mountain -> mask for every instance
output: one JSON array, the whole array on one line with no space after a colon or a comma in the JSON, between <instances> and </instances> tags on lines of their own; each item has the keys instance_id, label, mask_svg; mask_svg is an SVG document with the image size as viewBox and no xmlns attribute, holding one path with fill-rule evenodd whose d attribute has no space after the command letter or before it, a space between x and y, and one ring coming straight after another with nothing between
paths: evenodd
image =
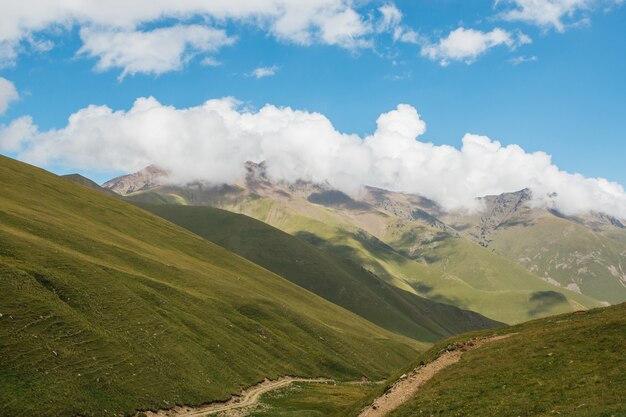
<instances>
[{"instance_id":1,"label":"mountain","mask_svg":"<svg viewBox=\"0 0 626 417\"><path fill-rule=\"evenodd\" d=\"M108 189L118 194L124 195L152 188L161 184L162 180L167 177L167 173L154 165L151 165L135 173L118 177L106 182L102 186L102 188Z\"/></svg>"},{"instance_id":2,"label":"mountain","mask_svg":"<svg viewBox=\"0 0 626 417\"><path fill-rule=\"evenodd\" d=\"M279 275L316 294L359 315L384 328L424 342L434 342L451 335L479 329L497 327L501 324L474 313L426 299L391 285L354 263L320 250L313 245L250 217L206 206L154 205L138 204L143 208L193 232Z\"/></svg>"},{"instance_id":3,"label":"mountain","mask_svg":"<svg viewBox=\"0 0 626 417\"><path fill-rule=\"evenodd\" d=\"M62 175L61 177L71 181L82 185L97 191L101 192L110 196L118 197L118 193L108 188L102 187L92 180L81 175L76 173L72 174Z\"/></svg>"},{"instance_id":4,"label":"mountain","mask_svg":"<svg viewBox=\"0 0 626 417\"><path fill-rule=\"evenodd\" d=\"M372 189L362 196L349 196L326 185L303 182L291 183L272 182L266 175L263 164L248 163L248 175L236 184L215 186L210 184L194 183L183 186L167 185L153 186L125 196L128 200L142 203L211 206L250 216L306 241L319 249L357 264L389 284L416 295L479 313L494 320L507 323L515 323L539 317L603 305L598 300L547 282L510 259L486 249L471 240L438 218L442 214L436 204L420 197Z\"/></svg>"},{"instance_id":5,"label":"mountain","mask_svg":"<svg viewBox=\"0 0 626 417\"><path fill-rule=\"evenodd\" d=\"M405 227L396 227L399 231L392 234L392 239L414 258L425 259L438 253L437 247L445 246L446 241L455 241L459 245L458 237L478 244L492 253L506 258L554 286L568 289L593 298L604 303L619 303L626 300L626 229L620 220L603 214L591 213L584 216L566 216L553 210L532 206L532 191L526 190L481 198L484 208L476 213L456 212L445 212L433 202L415 196L370 189L363 200L369 203L407 220L438 229L437 233L431 235L405 230Z\"/></svg>"},{"instance_id":6,"label":"mountain","mask_svg":"<svg viewBox=\"0 0 626 417\"><path fill-rule=\"evenodd\" d=\"M419 357L411 368L431 361L442 353L475 337L488 337L498 334L510 337L488 343L464 353L460 361L441 371L419 389L417 395L389 415L395 417L423 415L483 417L494 416L626 416L624 397L626 390L626 361L623 356L626 343L626 303L614 306L541 319L493 332L465 335L440 343Z\"/></svg>"},{"instance_id":7,"label":"mountain","mask_svg":"<svg viewBox=\"0 0 626 417\"><path fill-rule=\"evenodd\" d=\"M224 399L266 378L274 379L286 375L354 380L364 376L376 381L409 361L424 345L390 332L190 232L134 206L23 163L0 156L0 384L0 415L17 416L129 415L136 410L166 408L179 404L198 404Z\"/></svg>"},{"instance_id":8,"label":"mountain","mask_svg":"<svg viewBox=\"0 0 626 417\"><path fill-rule=\"evenodd\" d=\"M608 303L618 303L626 300L626 240L620 240L619 236L626 236L626 230L619 220L606 215L594 213L579 217L566 216L553 210L535 207L530 204L532 195L528 189L515 193L484 197L485 209L473 215L449 214L441 218L456 230L489 249L516 262L551 284L569 289Z\"/></svg>"}]
</instances>

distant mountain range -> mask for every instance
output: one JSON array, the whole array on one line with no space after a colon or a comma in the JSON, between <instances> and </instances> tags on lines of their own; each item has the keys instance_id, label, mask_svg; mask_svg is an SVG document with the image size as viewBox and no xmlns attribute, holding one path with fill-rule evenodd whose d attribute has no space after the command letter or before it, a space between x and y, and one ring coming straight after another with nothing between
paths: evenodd
<instances>
[{"instance_id":1,"label":"distant mountain range","mask_svg":"<svg viewBox=\"0 0 626 417\"><path fill-rule=\"evenodd\" d=\"M168 173L153 167L109 181L102 185L134 202L156 204L210 206L248 215L302 239L322 250L352 261L387 283L420 296L478 312L496 320L513 323L550 314L626 301L626 228L621 220L599 213L573 217L533 205L531 192L526 190L481 198L483 209L475 213L445 211L437 203L423 197L368 187L358 196L350 196L325 184L272 182L266 174L264 164L247 163L247 176L235 184L216 186L206 184L168 185Z\"/></svg>"}]
</instances>

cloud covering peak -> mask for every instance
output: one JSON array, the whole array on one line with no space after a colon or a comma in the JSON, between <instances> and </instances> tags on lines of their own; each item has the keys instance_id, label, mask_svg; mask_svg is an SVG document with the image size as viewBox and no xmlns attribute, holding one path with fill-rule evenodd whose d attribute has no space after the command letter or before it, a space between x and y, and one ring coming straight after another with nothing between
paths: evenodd
<instances>
[{"instance_id":1,"label":"cloud covering peak","mask_svg":"<svg viewBox=\"0 0 626 417\"><path fill-rule=\"evenodd\" d=\"M215 183L232 183L243 176L245 161L266 162L268 175L275 180L324 182L353 195L365 185L418 194L433 199L447 209L477 208L476 197L531 188L536 204L555 208L568 215L597 210L626 220L626 193L621 185L599 178L588 178L560 170L545 152L528 153L515 144L506 146L485 136L465 134L460 148L420 141L427 127L414 107L404 104L378 117L376 132L366 137L339 132L323 114L267 105L256 111L245 110L234 98L211 99L199 106L180 109L162 104L152 97L137 99L129 111L115 111L106 106L88 106L71 115L67 125L62 129L39 132L29 118L22 118L0 128L0 150L15 152L18 158L39 165L62 165L76 169L130 172L155 164L172 173L174 181L182 183L199 180Z\"/></svg>"}]
</instances>

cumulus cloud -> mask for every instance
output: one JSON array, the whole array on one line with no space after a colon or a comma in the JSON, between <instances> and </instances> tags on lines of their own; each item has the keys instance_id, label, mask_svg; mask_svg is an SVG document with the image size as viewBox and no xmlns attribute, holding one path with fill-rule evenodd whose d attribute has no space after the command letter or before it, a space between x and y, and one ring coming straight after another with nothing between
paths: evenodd
<instances>
[{"instance_id":1,"label":"cumulus cloud","mask_svg":"<svg viewBox=\"0 0 626 417\"><path fill-rule=\"evenodd\" d=\"M562 171L552 163L550 156L542 152L528 153L516 145L505 146L489 137L467 134L460 149L445 145L439 146L419 140L426 130L426 124L413 106L404 104L379 116L375 133L364 137L342 133L322 114L267 105L257 111L245 110L232 98L210 100L199 106L180 109L164 105L151 97L138 99L129 111L115 111L106 106L89 106L72 114L65 128L40 132L27 117L0 129L0 148L13 151L21 160L40 165L54 164L79 169L132 172L153 163L171 172L173 181L180 183L201 180L216 184L234 182L243 176L245 161L266 162L269 176L276 180L294 181L299 179L329 184L351 194L357 194L364 184L393 190L420 194L436 201L448 209L477 207L475 197L517 190L528 187L533 191L536 203L553 207L567 214L596 210L626 219L626 192L619 184L599 178L587 178Z\"/></svg>"},{"instance_id":2,"label":"cumulus cloud","mask_svg":"<svg viewBox=\"0 0 626 417\"><path fill-rule=\"evenodd\" d=\"M8 126L0 125L0 150L4 152L18 152L22 150L23 146L35 137L38 133L37 127L30 116L26 116L13 120Z\"/></svg>"},{"instance_id":3,"label":"cumulus cloud","mask_svg":"<svg viewBox=\"0 0 626 417\"><path fill-rule=\"evenodd\" d=\"M274 66L266 67L259 67L250 72L249 76L259 79L262 78L273 76L277 73L278 69L278 68L275 64Z\"/></svg>"},{"instance_id":4,"label":"cumulus cloud","mask_svg":"<svg viewBox=\"0 0 626 417\"><path fill-rule=\"evenodd\" d=\"M15 60L20 43L32 37L34 33L42 32L52 27L69 29L76 25L88 30L84 35L93 42L109 39L117 42L115 51L101 51L105 46L85 45L84 50L89 51L96 48L98 58L105 54L109 60L132 61L135 66L143 66L137 63L138 59L145 59L153 63L162 49L153 47L159 32L142 32L138 30L143 26L161 22L167 19L180 23L194 18L217 24L236 22L253 25L284 41L305 45L319 42L347 48L361 47L369 43L363 37L372 31L370 23L353 6L353 0L262 0L220 1L186 0L173 2L169 0L112 0L105 2L89 0L84 1L66 0L24 0L18 2L10 1L0 2L0 64L8 65ZM123 38L136 44L140 42L151 49L142 53L135 51L128 51L125 46L119 44ZM160 62L158 68L164 67L177 69L176 60L171 55L167 66ZM179 27L175 31L177 36L183 36ZM180 47L172 46L173 41L167 44L178 51ZM107 28L104 33L98 28ZM172 55L177 56L173 51L167 51Z\"/></svg>"},{"instance_id":5,"label":"cumulus cloud","mask_svg":"<svg viewBox=\"0 0 626 417\"><path fill-rule=\"evenodd\" d=\"M566 27L565 19L569 22L583 22L588 19L584 14L599 5L609 6L623 3L623 0L495 0L496 7L500 4L508 4L513 5L499 15L504 19L511 21L521 21L543 27L548 28L553 28L562 33Z\"/></svg>"},{"instance_id":6,"label":"cumulus cloud","mask_svg":"<svg viewBox=\"0 0 626 417\"><path fill-rule=\"evenodd\" d=\"M19 97L17 90L12 82L0 76L0 115L4 114L11 102L17 100Z\"/></svg>"},{"instance_id":7,"label":"cumulus cloud","mask_svg":"<svg viewBox=\"0 0 626 417\"><path fill-rule=\"evenodd\" d=\"M222 47L233 43L234 39L228 36L224 30L210 28L198 25L179 25L170 27L154 29L146 32L93 29L85 28L81 30L80 35L84 44L78 53L99 58L95 69L102 71L114 68L122 68L120 78L137 73L146 73L158 75L167 72L181 69L185 62L191 59L193 55L202 52L215 52Z\"/></svg>"},{"instance_id":8,"label":"cumulus cloud","mask_svg":"<svg viewBox=\"0 0 626 417\"><path fill-rule=\"evenodd\" d=\"M484 32L477 30L460 27L451 32L445 37L440 39L435 43L425 43L421 50L422 55L432 60L438 60L442 66L446 66L452 61L463 61L469 64L473 63L478 57L494 47L504 45L512 49L524 44L530 43L531 39L527 36L521 33L516 35L500 28L496 28L489 32Z\"/></svg>"},{"instance_id":9,"label":"cumulus cloud","mask_svg":"<svg viewBox=\"0 0 626 417\"><path fill-rule=\"evenodd\" d=\"M371 31L370 25L365 22L360 14L351 8L347 8L343 10L323 10L321 15L313 17L313 22L319 29L319 39L324 43L331 45L335 45L349 49L362 48L368 47L372 45L372 41L363 37Z\"/></svg>"},{"instance_id":10,"label":"cumulus cloud","mask_svg":"<svg viewBox=\"0 0 626 417\"><path fill-rule=\"evenodd\" d=\"M382 16L378 24L377 28L379 32L390 32L394 41L398 41L417 44L420 39L419 35L412 29L402 23L403 15L401 11L392 3L388 3L378 8L378 10Z\"/></svg>"}]
</instances>

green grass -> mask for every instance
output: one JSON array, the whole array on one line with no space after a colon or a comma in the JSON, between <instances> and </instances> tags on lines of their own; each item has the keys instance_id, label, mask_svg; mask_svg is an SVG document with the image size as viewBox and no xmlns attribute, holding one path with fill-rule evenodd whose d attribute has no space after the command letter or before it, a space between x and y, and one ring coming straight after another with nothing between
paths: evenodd
<instances>
[{"instance_id":1,"label":"green grass","mask_svg":"<svg viewBox=\"0 0 626 417\"><path fill-rule=\"evenodd\" d=\"M267 205L267 200L256 200L240 207L245 213L255 216L262 212L261 219L281 229L307 240L319 248L357 263L394 286L430 299L480 313L492 319L508 323L517 323L527 320L580 309L600 306L599 301L550 285L511 261L488 251L473 243L460 239L448 239L440 245L429 249L431 262L428 266L410 258L403 252L404 248L390 232L379 239L346 221L342 214L328 208L317 208L322 213L306 216L279 202L273 202L270 210L257 211L255 207L260 204ZM395 229L400 236L410 230L414 225L410 223Z\"/></svg>"},{"instance_id":2,"label":"green grass","mask_svg":"<svg viewBox=\"0 0 626 417\"><path fill-rule=\"evenodd\" d=\"M0 415L21 416L99 416L127 414L137 409L153 409L225 399L260 380L288 375L345 379L384 377L413 357L420 346L412 340L390 333L258 266L175 225L131 205L30 166L0 156L0 362Z\"/></svg>"},{"instance_id":3,"label":"green grass","mask_svg":"<svg viewBox=\"0 0 626 417\"><path fill-rule=\"evenodd\" d=\"M541 319L497 331L498 334L513 334L508 338L492 342L463 354L460 362L443 370L423 386L415 397L392 413L391 417L418 416L551 416L555 415L576 416L626 416L625 394L626 390L626 303L615 306ZM432 348L417 360L427 362L433 359L442 348L456 340L468 340L470 334L444 342ZM481 332L487 336L491 332Z\"/></svg>"},{"instance_id":4,"label":"green grass","mask_svg":"<svg viewBox=\"0 0 626 417\"><path fill-rule=\"evenodd\" d=\"M250 216L307 241L323 251L350 261L366 269L387 283L418 296L477 312L491 319L508 323L516 323L553 314L600 306L600 302L592 298L549 284L511 260L463 239L453 238L431 244L418 245L424 252L412 259L407 249L419 243L423 233L433 233L417 223L400 219L388 213L373 210L349 211L317 205L299 197L263 198L230 188L225 191L167 187L163 187L131 195L130 200L158 203L173 202L176 195L179 203L211 205ZM428 264L418 261L419 256L426 258Z\"/></svg>"},{"instance_id":5,"label":"green grass","mask_svg":"<svg viewBox=\"0 0 626 417\"><path fill-rule=\"evenodd\" d=\"M539 276L548 277L558 282L565 287L571 284L576 284L582 293L599 300L615 303L626 301L626 244L592 231L580 224L553 216L538 219L530 225L503 228L493 235L490 245L496 252L516 261Z\"/></svg>"},{"instance_id":6,"label":"green grass","mask_svg":"<svg viewBox=\"0 0 626 417\"><path fill-rule=\"evenodd\" d=\"M295 383L285 388L265 394L261 397L259 407L250 413L250 417L342 417L347 416L346 412L353 404L362 400L376 385L372 383L357 384L337 383Z\"/></svg>"},{"instance_id":7,"label":"green grass","mask_svg":"<svg viewBox=\"0 0 626 417\"><path fill-rule=\"evenodd\" d=\"M516 323L545 316L563 313L581 309L601 306L600 302L590 297L560 288L546 282L519 265L504 257L487 250L472 242L440 232L433 238L422 243L411 256L424 259L428 264L449 276L461 278L443 290L430 281L422 282L424 295L430 292L460 302L465 302L464 307L480 311L489 316L497 315L500 319L509 323ZM408 257L408 249L415 241L406 237L417 233L411 231L418 227L409 222L398 222L399 227L390 228L397 233L390 233L387 239L391 245L403 251ZM467 285L470 289L464 289L461 285Z\"/></svg>"},{"instance_id":8,"label":"green grass","mask_svg":"<svg viewBox=\"0 0 626 417\"><path fill-rule=\"evenodd\" d=\"M451 335L479 329L495 327L500 325L473 312L463 311L455 307L425 299L386 283L365 269L350 261L320 250L313 245L252 218L210 207L138 204L144 208L242 256L251 261L385 328L423 342L434 342Z\"/></svg>"}]
</instances>

